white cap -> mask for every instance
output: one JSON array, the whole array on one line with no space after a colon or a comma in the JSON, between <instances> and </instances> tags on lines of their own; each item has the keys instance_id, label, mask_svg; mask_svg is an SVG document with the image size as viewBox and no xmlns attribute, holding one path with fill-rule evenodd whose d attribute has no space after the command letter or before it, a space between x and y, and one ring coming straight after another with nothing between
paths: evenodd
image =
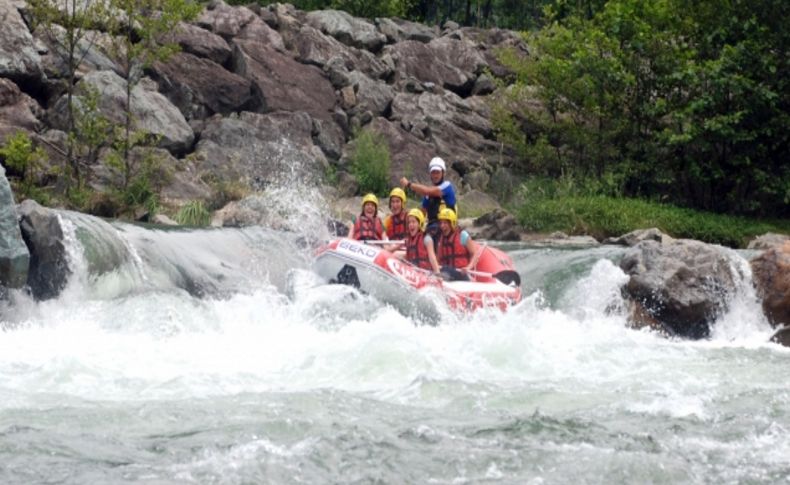
<instances>
[{"instance_id":1,"label":"white cap","mask_svg":"<svg viewBox=\"0 0 790 485\"><path fill-rule=\"evenodd\" d=\"M431 172L435 170L439 170L446 171L446 167L445 163L443 159L439 157L435 157L430 161L429 166L429 171Z\"/></svg>"}]
</instances>

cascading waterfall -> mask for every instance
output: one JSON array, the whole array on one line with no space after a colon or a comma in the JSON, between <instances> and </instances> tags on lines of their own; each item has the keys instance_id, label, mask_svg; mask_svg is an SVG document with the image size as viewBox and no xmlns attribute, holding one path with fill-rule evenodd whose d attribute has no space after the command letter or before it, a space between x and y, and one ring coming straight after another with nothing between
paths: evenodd
<instances>
[{"instance_id":1,"label":"cascading waterfall","mask_svg":"<svg viewBox=\"0 0 790 485\"><path fill-rule=\"evenodd\" d=\"M260 229L167 229L106 222L76 214L61 214L72 276L59 298L36 303L18 292L1 310L0 359L0 483L323 483L327 482L442 483L777 483L790 476L789 350L767 342L771 330L761 314L746 261L733 251L731 259L742 279L708 341L668 340L648 330L628 330L620 288L627 278L616 264L624 249L613 247L569 250L506 245L522 277L526 298L505 314L488 310L468 317L446 313L438 326L424 325L349 287L324 284L309 268L311 246L299 233ZM317 204L306 197L300 213L285 221L287 228L326 238ZM277 213L279 195L264 202Z\"/></svg>"}]
</instances>

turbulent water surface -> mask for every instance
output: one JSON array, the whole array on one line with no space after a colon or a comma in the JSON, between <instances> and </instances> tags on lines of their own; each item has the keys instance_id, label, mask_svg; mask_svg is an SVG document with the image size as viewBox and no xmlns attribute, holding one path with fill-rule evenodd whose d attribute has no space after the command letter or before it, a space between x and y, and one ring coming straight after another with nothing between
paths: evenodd
<instances>
[{"instance_id":1,"label":"turbulent water surface","mask_svg":"<svg viewBox=\"0 0 790 485\"><path fill-rule=\"evenodd\" d=\"M348 287L324 285L309 269L309 252L297 236L258 229L168 232L122 225L111 226L122 262L111 271L96 270L85 243L91 224L74 215L67 221L72 276L59 299L36 303L18 293L0 311L0 483L679 483L786 483L790 474L790 351L766 342L771 332L751 291L743 288L717 323L710 341L671 341L650 332L626 329L619 289L627 277L615 265L623 250L611 247L577 250L508 247L524 280L525 300L507 313L492 312L461 318L447 312L438 326L423 325Z\"/></svg>"}]
</instances>

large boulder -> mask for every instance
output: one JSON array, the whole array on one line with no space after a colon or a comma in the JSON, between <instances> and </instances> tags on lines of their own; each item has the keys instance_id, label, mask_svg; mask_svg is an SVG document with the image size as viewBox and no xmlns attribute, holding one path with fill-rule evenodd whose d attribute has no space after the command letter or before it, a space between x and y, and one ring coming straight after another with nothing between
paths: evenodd
<instances>
[{"instance_id":1,"label":"large boulder","mask_svg":"<svg viewBox=\"0 0 790 485\"><path fill-rule=\"evenodd\" d=\"M155 83L145 77L141 82L134 86L131 95L131 108L136 128L160 137L159 146L175 153L183 153L193 145L194 133L181 112L166 98L156 90ZM95 88L101 95L99 101L99 111L112 122L121 125L125 123L126 81L112 71L95 71L87 74L77 85L78 93L87 86ZM51 110L50 118L54 127L65 130L67 126L67 100L64 94Z\"/></svg>"},{"instance_id":2,"label":"large boulder","mask_svg":"<svg viewBox=\"0 0 790 485\"><path fill-rule=\"evenodd\" d=\"M19 131L35 132L40 129L41 123L36 115L42 115L42 110L34 99L22 92L14 82L9 79L0 78L0 145L2 145L8 137Z\"/></svg>"},{"instance_id":3,"label":"large boulder","mask_svg":"<svg viewBox=\"0 0 790 485\"><path fill-rule=\"evenodd\" d=\"M395 95L393 89L388 85L381 81L376 81L357 71L355 71L348 75L355 92L355 97L357 102L352 112L357 113L363 113L368 111L375 116L381 116L388 113Z\"/></svg>"},{"instance_id":4,"label":"large boulder","mask_svg":"<svg viewBox=\"0 0 790 485\"><path fill-rule=\"evenodd\" d=\"M32 35L15 4L8 0L0 0L0 45L0 78L8 78L22 82L39 82L42 77L41 59Z\"/></svg>"},{"instance_id":5,"label":"large boulder","mask_svg":"<svg viewBox=\"0 0 790 485\"><path fill-rule=\"evenodd\" d=\"M394 66L377 57L368 51L359 49L346 45L306 24L294 33L291 41L297 53L297 59L301 62L318 66L327 70L331 69L330 62L334 59L339 59L342 67L348 71L358 70L374 79L386 79L392 76Z\"/></svg>"},{"instance_id":6,"label":"large boulder","mask_svg":"<svg viewBox=\"0 0 790 485\"><path fill-rule=\"evenodd\" d=\"M5 176L5 168L0 164L0 294L3 288L19 288L25 285L27 280L30 255L22 237L19 226L12 190Z\"/></svg>"},{"instance_id":7,"label":"large boulder","mask_svg":"<svg viewBox=\"0 0 790 485\"><path fill-rule=\"evenodd\" d=\"M334 10L320 10L307 13L307 21L312 26L348 45L368 50L372 52L378 52L386 41L386 37L377 31L374 25L362 19L356 18L345 12Z\"/></svg>"},{"instance_id":8,"label":"large boulder","mask_svg":"<svg viewBox=\"0 0 790 485\"><path fill-rule=\"evenodd\" d=\"M623 291L626 298L642 306L647 313L677 335L690 338L704 338L709 335L711 323L725 311L736 287L736 282L743 278L733 264L726 249L692 240L676 240L665 245L656 241L648 240L637 244L625 253L619 265L630 278Z\"/></svg>"},{"instance_id":9,"label":"large boulder","mask_svg":"<svg viewBox=\"0 0 790 485\"><path fill-rule=\"evenodd\" d=\"M259 18L256 14L246 7L236 7L230 6L220 0L216 0L211 2L199 15L196 22L199 27L206 29L226 39L230 39L238 35L246 25Z\"/></svg>"},{"instance_id":10,"label":"large boulder","mask_svg":"<svg viewBox=\"0 0 790 485\"><path fill-rule=\"evenodd\" d=\"M487 63L471 43L464 40L453 39L446 37L441 37L433 40L427 44L416 41L405 41L385 47L384 52L393 59L397 69L396 81L411 78L415 78L424 83L429 82L454 92L462 96L469 96L478 76L487 67Z\"/></svg>"},{"instance_id":11,"label":"large boulder","mask_svg":"<svg viewBox=\"0 0 790 485\"><path fill-rule=\"evenodd\" d=\"M186 119L203 119L216 113L227 114L243 110L254 111L259 101L258 96L251 81L226 70L220 65L209 59L197 57L188 53L178 53L165 62L156 62L151 76L158 82L160 91L176 106L180 109Z\"/></svg>"},{"instance_id":12,"label":"large boulder","mask_svg":"<svg viewBox=\"0 0 790 485\"><path fill-rule=\"evenodd\" d=\"M194 55L198 57L206 58L218 64L223 65L229 60L232 50L230 46L226 40L220 36L206 29L199 26L187 23L181 22L175 30L173 41L179 44L183 51Z\"/></svg>"},{"instance_id":13,"label":"large boulder","mask_svg":"<svg viewBox=\"0 0 790 485\"><path fill-rule=\"evenodd\" d=\"M303 112L282 112L266 114L244 112L239 115L225 118L215 117L208 121L192 158L199 173L211 173L217 180L227 182L242 182L253 189L261 189L272 184L278 185L290 181L303 181L307 183L324 172L327 161L319 148L312 141L313 123L311 117Z\"/></svg>"},{"instance_id":14,"label":"large boulder","mask_svg":"<svg viewBox=\"0 0 790 485\"><path fill-rule=\"evenodd\" d=\"M63 27L53 24L50 28L38 27L34 33L36 39L42 43L48 49L41 55L42 68L49 81L58 80L63 82L56 88L62 90L68 81L68 71L69 53L65 47L67 43L66 38L67 32ZM120 69L107 53L108 49L104 48L112 43L109 34L98 31L84 31L84 33L77 43L74 54L74 60L79 62L75 69L75 80L80 80L86 73L98 70L114 70L120 73Z\"/></svg>"},{"instance_id":15,"label":"large boulder","mask_svg":"<svg viewBox=\"0 0 790 485\"><path fill-rule=\"evenodd\" d=\"M770 323L775 326L790 326L790 240L781 245L775 245L750 261L754 281L759 295L762 299L763 310Z\"/></svg>"},{"instance_id":16,"label":"large boulder","mask_svg":"<svg viewBox=\"0 0 790 485\"><path fill-rule=\"evenodd\" d=\"M427 43L438 37L437 28L423 24L406 20L395 18L377 18L375 21L379 31L386 37L388 44L409 40Z\"/></svg>"},{"instance_id":17,"label":"large boulder","mask_svg":"<svg viewBox=\"0 0 790 485\"><path fill-rule=\"evenodd\" d=\"M493 127L490 121L490 109L482 97L472 97L464 99L451 92L440 94L425 92L418 94L401 92L396 95L391 106L391 119L400 123L403 128L418 138L431 142L435 147L436 153L440 155L466 180L468 174L472 188L485 189L494 171L494 163L509 165L516 159L513 153L494 140Z\"/></svg>"},{"instance_id":18,"label":"large boulder","mask_svg":"<svg viewBox=\"0 0 790 485\"><path fill-rule=\"evenodd\" d=\"M335 93L333 87L320 69L314 66L302 64L268 44L261 43L254 40L236 40L233 58L233 71L252 81L261 94L262 100L261 112L284 111L294 112L303 110L316 118L328 121L332 119L332 115L335 105Z\"/></svg>"},{"instance_id":19,"label":"large boulder","mask_svg":"<svg viewBox=\"0 0 790 485\"><path fill-rule=\"evenodd\" d=\"M769 249L773 247L783 245L785 242L790 241L790 235L771 233L765 233L751 240L747 245L747 249L762 250Z\"/></svg>"},{"instance_id":20,"label":"large boulder","mask_svg":"<svg viewBox=\"0 0 790 485\"><path fill-rule=\"evenodd\" d=\"M30 251L31 256L29 273L27 282L34 297L40 300L50 299L58 296L65 286L71 271L68 264L67 255L63 240L64 236L60 221L56 212L42 207L33 200L28 199L19 205L20 225L22 235Z\"/></svg>"}]
</instances>

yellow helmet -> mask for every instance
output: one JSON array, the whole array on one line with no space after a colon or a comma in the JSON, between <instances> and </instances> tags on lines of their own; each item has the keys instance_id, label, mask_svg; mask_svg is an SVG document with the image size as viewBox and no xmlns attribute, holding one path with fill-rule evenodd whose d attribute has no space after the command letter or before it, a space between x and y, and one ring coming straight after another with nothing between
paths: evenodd
<instances>
[{"instance_id":1,"label":"yellow helmet","mask_svg":"<svg viewBox=\"0 0 790 485\"><path fill-rule=\"evenodd\" d=\"M369 202L372 202L376 207L377 210L378 208L378 199L375 194L371 193L367 193L362 199L362 208L364 209L365 204Z\"/></svg>"},{"instance_id":2,"label":"yellow helmet","mask_svg":"<svg viewBox=\"0 0 790 485\"><path fill-rule=\"evenodd\" d=\"M457 226L457 217L455 211L449 208L444 208L439 211L438 220L445 220L449 221L453 229Z\"/></svg>"},{"instance_id":3,"label":"yellow helmet","mask_svg":"<svg viewBox=\"0 0 790 485\"><path fill-rule=\"evenodd\" d=\"M413 217L417 219L420 229L420 230L424 230L425 222L425 217L423 213L420 209L416 208L413 208L408 212L407 217Z\"/></svg>"},{"instance_id":4,"label":"yellow helmet","mask_svg":"<svg viewBox=\"0 0 790 485\"><path fill-rule=\"evenodd\" d=\"M405 208L406 200L406 195L402 188L397 187L392 189L389 195L390 199L393 197L397 197L401 199L402 203Z\"/></svg>"}]
</instances>

